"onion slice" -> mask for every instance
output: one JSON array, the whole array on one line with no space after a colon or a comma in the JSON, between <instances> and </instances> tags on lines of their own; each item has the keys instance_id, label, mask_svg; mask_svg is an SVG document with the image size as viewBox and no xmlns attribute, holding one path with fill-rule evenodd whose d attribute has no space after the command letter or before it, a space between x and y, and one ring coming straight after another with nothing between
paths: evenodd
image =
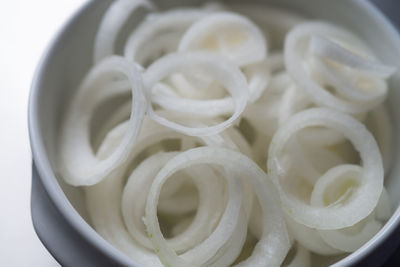
<instances>
[{"instance_id":1,"label":"onion slice","mask_svg":"<svg viewBox=\"0 0 400 267\"><path fill-rule=\"evenodd\" d=\"M290 243L285 224L276 194L274 190L274 186L268 179L263 171L251 160L245 156L237 152L221 148L202 147L189 150L180 154L167 163L158 174L155 180L161 182L176 171L194 164L216 164L228 169L238 174L241 173L247 177L251 183L261 205L263 216L263 234L261 239L257 244L253 254L245 261L237 266L256 266L259 264L266 266L276 266L282 263L290 247ZM157 216L155 208L160 190L159 185L153 184L152 188L148 197L146 208L146 224L148 232L152 235L152 243L159 253L161 261L166 265L183 266L187 266L183 260L178 258L174 251L169 248L163 238L157 222Z\"/></svg>"},{"instance_id":2,"label":"onion slice","mask_svg":"<svg viewBox=\"0 0 400 267\"><path fill-rule=\"evenodd\" d=\"M186 9L177 9L158 14L154 14L148 15L144 21L138 26L136 30L131 33L125 45L124 51L124 55L127 59L135 61L142 65L149 61L149 58L155 56L151 53L172 52L176 50L180 40L186 29L196 21L213 12L208 10Z\"/></svg>"},{"instance_id":3,"label":"onion slice","mask_svg":"<svg viewBox=\"0 0 400 267\"><path fill-rule=\"evenodd\" d=\"M309 95L310 99L318 105L335 109L346 113L355 114L366 112L376 107L383 102L384 97L378 97L370 101L359 102L349 101L336 96L328 91L319 83L313 79L311 70L306 66L307 60L305 59L312 36L328 36L356 46L359 50L372 56L370 52L356 36L343 29L327 23L317 22L309 22L295 26L288 34L285 43L284 51L285 63L287 70L295 82Z\"/></svg>"},{"instance_id":4,"label":"onion slice","mask_svg":"<svg viewBox=\"0 0 400 267\"><path fill-rule=\"evenodd\" d=\"M346 49L332 41L328 39L321 36L313 36L311 39L310 52L314 55L337 62L350 67L356 69L360 71L366 72L374 76L377 76L385 79L393 75L396 71L395 67L383 65L381 64L362 57Z\"/></svg>"},{"instance_id":5,"label":"onion slice","mask_svg":"<svg viewBox=\"0 0 400 267\"><path fill-rule=\"evenodd\" d=\"M112 56L102 61L89 72L80 86L69 107L63 122L60 139L60 168L66 182L76 186L96 184L103 179L126 160L130 151L134 145L142 123L146 109L147 104L143 92L143 87L141 73L136 65L118 56ZM107 158L101 160L96 157L89 141L89 130L90 120L95 108L111 95L116 93L112 90L103 84L111 81L114 77L121 73L126 76L130 84L132 97L132 106L130 114L129 125L125 134L121 142Z\"/></svg>"},{"instance_id":6,"label":"onion slice","mask_svg":"<svg viewBox=\"0 0 400 267\"><path fill-rule=\"evenodd\" d=\"M219 133L229 127L240 117L246 106L248 99L248 86L245 78L238 68L228 63L222 58L216 55L205 52L194 52L192 53L176 53L170 54L154 62L144 73L144 81L147 97L151 102L153 88L159 81L176 72L200 71L206 73L212 77L226 88L232 96L235 110L231 117L227 120L217 125L213 126L194 128L181 125L162 117L156 113L151 105L148 106L148 113L152 119L165 126L185 134L193 136L207 136Z\"/></svg>"},{"instance_id":7,"label":"onion slice","mask_svg":"<svg viewBox=\"0 0 400 267\"><path fill-rule=\"evenodd\" d=\"M315 108L300 112L287 121L275 134L270 144L267 166L270 176L275 183L279 191L284 210L298 222L312 228L325 229L325 230L338 229L350 226L365 218L377 205L383 186L383 172L382 159L376 142L371 134L365 127L365 126L350 116L325 108ZM351 141L355 148L360 153L363 169L363 179L357 191L353 193L351 199L343 205L326 207L313 207L292 197L285 192L279 180L286 174L286 170L282 168L282 163L279 161L283 150L290 137L300 130L308 127L321 126L335 129L340 132Z\"/></svg>"},{"instance_id":8,"label":"onion slice","mask_svg":"<svg viewBox=\"0 0 400 267\"><path fill-rule=\"evenodd\" d=\"M239 15L234 13L222 12L210 15L193 24L184 34L180 42L178 51L193 51L200 50L218 53L230 61L239 66L243 66L260 61L266 58L267 54L267 46L265 38L257 26L245 17Z\"/></svg>"},{"instance_id":9,"label":"onion slice","mask_svg":"<svg viewBox=\"0 0 400 267\"><path fill-rule=\"evenodd\" d=\"M94 55L93 53L94 62L97 63L103 59L114 54L114 46L119 32L126 21L128 20L129 16L141 7L151 10L155 9L155 7L151 1L145 0L115 0L110 6L107 10L103 17L98 30L94 44Z\"/></svg>"}]
</instances>

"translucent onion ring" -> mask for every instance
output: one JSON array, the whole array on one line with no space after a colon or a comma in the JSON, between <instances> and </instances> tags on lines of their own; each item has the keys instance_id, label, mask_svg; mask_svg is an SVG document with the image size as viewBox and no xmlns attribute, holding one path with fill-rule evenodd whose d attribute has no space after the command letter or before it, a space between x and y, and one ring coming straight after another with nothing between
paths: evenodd
<instances>
[{"instance_id":1,"label":"translucent onion ring","mask_svg":"<svg viewBox=\"0 0 400 267\"><path fill-rule=\"evenodd\" d=\"M247 225L243 221L239 223L241 217L243 217L242 204L242 191L240 185L240 181L236 176L226 177L228 188L229 199L223 215L217 227L209 237L197 246L178 257L175 251L168 245L161 232L157 217L157 205L162 186L171 175L187 166L187 162L181 160L177 161L183 153L182 153L168 162L159 172L156 176L151 186L146 203L146 213L145 222L149 238L156 253L164 265L177 266L201 266L213 258L220 251L224 251L224 246L228 243L231 236L235 234L237 227L241 224ZM246 232L246 228L241 227L241 232ZM231 258L229 264L235 260ZM201 180L201 177L196 178ZM222 259L216 259L219 261Z\"/></svg>"},{"instance_id":2,"label":"translucent onion ring","mask_svg":"<svg viewBox=\"0 0 400 267\"><path fill-rule=\"evenodd\" d=\"M357 190L357 183L360 183L363 178L363 170L359 165L344 164L333 167L320 178L315 185L311 197L311 205L316 206L327 206L324 202L326 191L332 188L333 183L339 186L339 190L347 189L346 190L335 202L344 201L352 195L352 191ZM351 227L345 228L347 230L356 230L356 233L348 233L341 231L345 229L335 230L320 230L318 231L322 239L329 245L334 248L347 252L352 252L358 249L375 235L381 228L382 224L376 220L373 214L375 211L370 215ZM386 208L387 203L380 203L386 200L385 198L381 196L375 210L376 210L380 207ZM346 189L340 186L347 183L350 186ZM350 184L354 182L354 186Z\"/></svg>"},{"instance_id":3,"label":"translucent onion ring","mask_svg":"<svg viewBox=\"0 0 400 267\"><path fill-rule=\"evenodd\" d=\"M201 50L218 53L230 61L238 66L243 66L264 60L267 55L267 44L265 39L258 27L245 17L234 13L224 12L212 14L194 23L183 35L179 45L178 51L184 52ZM228 44L232 41L233 45Z\"/></svg>"},{"instance_id":4,"label":"translucent onion ring","mask_svg":"<svg viewBox=\"0 0 400 267\"><path fill-rule=\"evenodd\" d=\"M246 106L248 99L248 88L246 79L238 68L228 63L222 58L216 55L205 52L195 52L191 53L174 53L163 57L152 64L145 72L143 78L146 90L147 98L151 100L154 86L160 81L175 72L182 72L199 69L203 72L208 74L224 86L231 93L235 107L235 111L229 119L217 125L199 128L187 127L163 118L154 111L152 105L148 105L148 113L152 119L165 126L185 134L193 136L209 136L221 132L233 124L240 117Z\"/></svg>"},{"instance_id":5,"label":"translucent onion ring","mask_svg":"<svg viewBox=\"0 0 400 267\"><path fill-rule=\"evenodd\" d=\"M281 48L284 41L286 35L288 31L296 25L302 23L306 19L296 14L284 9L271 7L254 3L246 4L242 1L242 2L231 2L228 8L233 11L246 16L256 23L260 28L271 43L272 49Z\"/></svg>"},{"instance_id":6,"label":"translucent onion ring","mask_svg":"<svg viewBox=\"0 0 400 267\"><path fill-rule=\"evenodd\" d=\"M94 44L94 55L93 53L94 62L96 63L100 62L104 58L110 56L114 54L114 46L119 32L123 25L127 21L131 14L141 7L151 10L155 9L155 7L151 1L145 0L117 0L112 3L103 16L97 32Z\"/></svg>"},{"instance_id":7,"label":"translucent onion ring","mask_svg":"<svg viewBox=\"0 0 400 267\"><path fill-rule=\"evenodd\" d=\"M310 60L311 62L311 68L315 73L321 83L333 86L336 90L337 94L348 100L356 102L365 102L371 105L370 103L381 102L386 97L388 89L387 83L382 78L361 72L357 70L354 70L350 72L346 69L342 70L333 65L315 58ZM364 84L366 79L373 86L373 90L360 90L357 83L360 83L360 79Z\"/></svg>"},{"instance_id":8,"label":"translucent onion ring","mask_svg":"<svg viewBox=\"0 0 400 267\"><path fill-rule=\"evenodd\" d=\"M178 138L190 138L182 135L156 123L146 117L143 123L141 131L137 141L126 163L115 170L99 183L93 186L86 188L86 198L87 208L91 218L94 227L99 234L115 246L123 251L133 259L146 266L162 266L158 258L153 252L148 250L131 237L125 226L124 222L120 213L121 197L123 189L124 173L126 172L127 164L146 148L153 144L164 140ZM127 122L118 125L107 135L99 150L97 155L99 159L106 158L115 149L115 144L119 144L128 126ZM198 141L203 144L217 146L224 145L218 136L198 138ZM199 231L202 235L201 239L206 237L207 231ZM216 226L211 223L208 227L213 228ZM244 229L238 233L246 233ZM213 222L210 219L208 223ZM140 220L142 218L135 218Z\"/></svg>"},{"instance_id":9,"label":"translucent onion ring","mask_svg":"<svg viewBox=\"0 0 400 267\"><path fill-rule=\"evenodd\" d=\"M343 253L343 251L334 248L328 245L322 238L317 230L313 228L310 228L302 224L295 221L290 215L286 215L286 222L291 233L296 241L302 246L312 252L322 255L337 255Z\"/></svg>"},{"instance_id":10,"label":"translucent onion ring","mask_svg":"<svg viewBox=\"0 0 400 267\"><path fill-rule=\"evenodd\" d=\"M369 103L362 103L346 101L331 94L316 82L312 80L309 74L304 66L301 54L299 50L299 44L303 43L309 41L310 36L315 35L329 36L344 40L350 40L362 49L367 50L355 36L345 30L330 24L321 22L311 22L301 24L295 27L289 32L285 41L284 53L285 63L287 70L296 83L304 90L315 103L321 106L332 108L347 113L355 114L365 112L378 106L383 101L383 97Z\"/></svg>"},{"instance_id":11,"label":"translucent onion ring","mask_svg":"<svg viewBox=\"0 0 400 267\"><path fill-rule=\"evenodd\" d=\"M374 209L378 202L383 186L383 172L382 159L376 142L371 134L365 127L365 126L350 116L325 108L313 108L296 114L277 130L271 142L269 150L269 156L267 164L269 175L276 185L279 191L282 202L283 209L298 222L312 228L325 229L325 230L338 229L350 226L356 223L368 215ZM341 132L347 138L351 141L355 148L360 154L362 160L364 177L358 191L353 194L351 201L345 205L329 207L313 207L301 202L286 194L281 185L279 179L285 174L285 170L281 166L279 158L289 138L301 129L315 126L322 126L335 129Z\"/></svg>"},{"instance_id":12,"label":"translucent onion ring","mask_svg":"<svg viewBox=\"0 0 400 267\"><path fill-rule=\"evenodd\" d=\"M311 53L320 57L326 58L358 70L369 73L369 74L383 78L388 78L396 72L396 68L394 67L383 65L379 63L362 57L346 49L332 41L326 38L319 36L314 36L311 38L310 51Z\"/></svg>"},{"instance_id":13,"label":"translucent onion ring","mask_svg":"<svg viewBox=\"0 0 400 267\"><path fill-rule=\"evenodd\" d=\"M154 93L152 96L152 101L167 110L182 112L202 117L214 117L224 115L232 114L235 109L232 98L228 97L217 99L208 100L204 99L190 99L170 94L169 95L162 93ZM249 95L249 102L252 103L258 100L267 88L270 80L270 76L268 62L266 60L248 65L243 69L248 81ZM185 88L185 93L199 96L204 91L209 94L211 90L220 89L215 87L203 89L193 87L185 78L183 75L175 74L171 78L175 84L179 86L178 88Z\"/></svg>"},{"instance_id":14,"label":"translucent onion ring","mask_svg":"<svg viewBox=\"0 0 400 267\"><path fill-rule=\"evenodd\" d=\"M117 56L112 56L102 61L93 68L89 72L80 86L70 105L63 121L60 139L60 157L61 161L60 165L65 181L70 184L76 186L96 184L103 179L126 160L131 150L134 145L142 123L146 109L147 104L143 92L143 87L141 74L135 64ZM101 87L112 79L117 73L121 73L127 77L131 88L132 100L132 105L129 122L129 126L121 142L111 155L105 159L99 160L95 155L89 141L89 122L95 108L111 95L117 93L112 90L107 90L107 87Z\"/></svg>"},{"instance_id":15,"label":"translucent onion ring","mask_svg":"<svg viewBox=\"0 0 400 267\"><path fill-rule=\"evenodd\" d=\"M218 221L223 210L223 186L213 172L206 168L202 168L203 179L192 179L198 189L199 195L199 205L194 219L187 229L177 236L168 240L169 245L178 253L184 251L200 242L211 233L214 227ZM152 156L143 161L132 173L129 177L122 194L122 214L127 228L132 236L142 245L149 249L153 249L148 237L136 226L135 221L143 226L143 222L137 219L143 217L146 198L152 182L160 168L173 157L176 156L177 152L170 152L168 153L159 153ZM188 175L195 176L196 172Z\"/></svg>"},{"instance_id":16,"label":"translucent onion ring","mask_svg":"<svg viewBox=\"0 0 400 267\"><path fill-rule=\"evenodd\" d=\"M263 234L261 239L257 244L252 255L237 266L257 266L257 264L261 264L265 266L276 266L282 263L290 247L290 242L277 197L273 185L268 179L265 174L255 163L245 156L235 151L219 148L204 147L189 150L180 154L166 164L155 179L161 181L177 170L187 167L193 164L215 164L220 165L232 171L245 174L251 183L261 205L263 216ZM157 223L155 204L157 201L159 192L156 186L151 189L148 199L146 209L146 223L148 232L152 234L152 241L154 246L160 249L160 257L164 264L169 264L177 262L184 264L181 260L179 260L174 252L170 250L163 240L161 232Z\"/></svg>"},{"instance_id":17,"label":"translucent onion ring","mask_svg":"<svg viewBox=\"0 0 400 267\"><path fill-rule=\"evenodd\" d=\"M160 14L151 14L138 26L136 30L131 33L125 45L124 55L127 59L136 61L140 64L144 64L148 60L147 56L153 56L148 52L155 51L155 49L146 50L149 44L158 47L160 52L165 47L171 47L171 44L168 39L161 43L154 40L167 34L174 35L180 38L175 39L177 49L179 40L187 28L196 21L202 18L212 11L207 10L187 9L179 9L177 10L168 11ZM142 51L144 47L145 51Z\"/></svg>"}]
</instances>

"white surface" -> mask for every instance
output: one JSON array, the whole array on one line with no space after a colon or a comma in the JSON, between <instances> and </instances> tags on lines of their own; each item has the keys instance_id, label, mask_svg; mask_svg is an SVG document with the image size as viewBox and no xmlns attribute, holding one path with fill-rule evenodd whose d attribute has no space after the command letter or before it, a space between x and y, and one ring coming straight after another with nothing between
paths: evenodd
<instances>
[{"instance_id":1,"label":"white surface","mask_svg":"<svg viewBox=\"0 0 400 267\"><path fill-rule=\"evenodd\" d=\"M30 84L37 64L48 43L66 20L85 0L37 0L33 1L19 0L3 1L0 12L0 162L1 169L0 182L0 266L59 266L47 251L37 237L32 226L30 213L31 159L27 127L27 104Z\"/></svg>"}]
</instances>

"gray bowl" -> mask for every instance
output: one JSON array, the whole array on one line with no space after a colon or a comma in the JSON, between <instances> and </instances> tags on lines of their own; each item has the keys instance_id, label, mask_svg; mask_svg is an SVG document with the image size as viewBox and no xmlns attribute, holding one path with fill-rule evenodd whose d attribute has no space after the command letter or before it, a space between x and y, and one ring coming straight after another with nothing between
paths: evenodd
<instances>
[{"instance_id":1,"label":"gray bowl","mask_svg":"<svg viewBox=\"0 0 400 267\"><path fill-rule=\"evenodd\" d=\"M88 222L83 197L83 192L64 183L57 171L55 162L56 152L57 131L62 113L66 104L73 94L83 76L90 67L92 60L92 50L95 33L102 15L112 1L90 1L77 12L54 39L39 66L32 84L29 106L29 129L33 159L32 196L31 203L33 224L39 237L51 253L64 266L108 266L112 265L137 266L134 261L113 247L94 231ZM371 46L381 59L388 64L400 67L400 40L396 31L381 13L368 1L358 0L335 1L321 0L262 0L253 1L286 8L313 18L329 20L348 28L362 36ZM390 174L385 183L388 189L390 200L396 208L395 213L378 234L358 250L335 264L337 266L369 265L374 266L381 265L393 251L400 240L400 164L394 164ZM388 101L396 133L400 130L400 112L395 112L400 103L400 91L395 89L400 86L400 74L390 79L391 92ZM165 1L154 1L165 9L182 3L186 5L200 3L200 0L181 1L177 0ZM396 139L394 160L398 163L400 155L400 142Z\"/></svg>"}]
</instances>

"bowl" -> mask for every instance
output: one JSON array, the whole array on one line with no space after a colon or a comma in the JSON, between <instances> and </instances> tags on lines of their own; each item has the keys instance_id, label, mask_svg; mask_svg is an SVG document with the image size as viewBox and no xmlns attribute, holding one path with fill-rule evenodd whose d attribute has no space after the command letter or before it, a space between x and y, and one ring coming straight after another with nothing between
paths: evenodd
<instances>
[{"instance_id":1,"label":"bowl","mask_svg":"<svg viewBox=\"0 0 400 267\"><path fill-rule=\"evenodd\" d=\"M98 24L111 1L89 1L69 20L53 41L39 64L31 89L28 114L30 138L33 158L32 192L31 207L33 224L39 237L50 252L61 264L67 266L82 265L108 266L112 265L127 266L139 266L134 261L112 246L93 230L88 222L82 190L65 184L56 170L56 143L60 120L63 110L86 72L91 67L93 43ZM367 1L357 0L353 1L303 0L261 0L259 1L247 1L285 8L311 18L328 20L354 31L367 41L381 59L387 64L400 67L400 38L394 28L375 6ZM337 262L334 266L361 266L367 263L371 266L381 265L395 249L400 240L400 164L395 164L385 182L391 201L396 209L391 218L377 235L355 252ZM400 112L396 112L396 107L400 105L400 91L395 89L400 86L400 76L398 72L389 82L392 89L387 101L392 117L395 132L399 133L400 123ZM157 5L164 9L182 5L195 5L205 1L195 0L172 0L168 1L154 0ZM394 162L400 161L400 140L396 139L394 146Z\"/></svg>"}]
</instances>

